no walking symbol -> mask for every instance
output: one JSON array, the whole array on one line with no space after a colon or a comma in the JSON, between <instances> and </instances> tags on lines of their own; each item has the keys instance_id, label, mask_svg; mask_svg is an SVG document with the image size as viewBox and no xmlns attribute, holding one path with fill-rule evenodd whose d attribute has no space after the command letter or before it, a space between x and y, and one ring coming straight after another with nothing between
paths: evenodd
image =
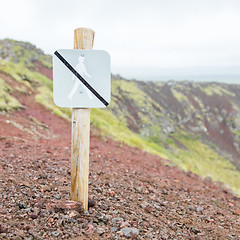
<instances>
[{"instance_id":1,"label":"no walking symbol","mask_svg":"<svg viewBox=\"0 0 240 240\"><path fill-rule=\"evenodd\" d=\"M71 50L62 50L55 51L53 59L53 89L54 101L57 106L61 107L84 108L102 108L107 106L110 101L111 78L110 69L110 57L108 53L102 50L81 50L77 49Z\"/></svg>"}]
</instances>

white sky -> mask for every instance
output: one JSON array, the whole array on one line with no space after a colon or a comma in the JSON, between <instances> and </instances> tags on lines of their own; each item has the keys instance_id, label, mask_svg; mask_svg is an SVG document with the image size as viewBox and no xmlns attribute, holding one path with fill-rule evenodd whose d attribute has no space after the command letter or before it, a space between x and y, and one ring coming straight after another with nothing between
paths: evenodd
<instances>
[{"instance_id":1,"label":"white sky","mask_svg":"<svg viewBox=\"0 0 240 240\"><path fill-rule=\"evenodd\" d=\"M166 73L168 70L189 67L207 66L216 68L221 67L232 67L234 73L240 73L240 37L240 0L0 0L1 11L0 18L1 25L0 30L0 39L11 38L18 40L28 41L52 55L55 50L63 48L69 49L73 48L73 30L78 27L90 27L96 32L94 45L94 49L103 49L110 53L112 61L112 72L128 76L150 76L156 74Z\"/></svg>"}]
</instances>

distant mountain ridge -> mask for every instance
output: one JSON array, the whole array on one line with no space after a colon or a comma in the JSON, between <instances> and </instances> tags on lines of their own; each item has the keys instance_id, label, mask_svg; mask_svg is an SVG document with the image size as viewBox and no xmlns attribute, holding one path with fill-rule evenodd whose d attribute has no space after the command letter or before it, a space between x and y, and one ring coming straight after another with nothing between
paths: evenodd
<instances>
[{"instance_id":1,"label":"distant mountain ridge","mask_svg":"<svg viewBox=\"0 0 240 240\"><path fill-rule=\"evenodd\" d=\"M99 130L99 135L111 137L117 140L161 156L170 160L169 164L175 164L186 171L192 171L205 177L209 177L216 181L221 181L240 195L240 104L240 85L216 83L198 83L185 81L181 82L170 81L166 82L156 82L128 81L119 76L112 75L112 96L110 106L106 109L91 109L91 124ZM71 118L71 110L59 108L52 101L51 56L45 55L42 51L31 44L7 39L0 41L0 79L1 83L0 94L0 111L5 114L10 111L29 108L23 100L25 95L31 97L34 101L43 105L53 113L68 120Z\"/></svg>"}]
</instances>

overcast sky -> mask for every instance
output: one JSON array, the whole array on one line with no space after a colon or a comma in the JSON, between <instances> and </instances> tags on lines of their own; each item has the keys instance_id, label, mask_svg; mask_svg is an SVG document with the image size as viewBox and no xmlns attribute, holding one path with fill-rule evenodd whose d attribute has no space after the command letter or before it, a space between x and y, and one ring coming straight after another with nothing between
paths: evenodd
<instances>
[{"instance_id":1,"label":"overcast sky","mask_svg":"<svg viewBox=\"0 0 240 240\"><path fill-rule=\"evenodd\" d=\"M224 73L225 69L229 73L240 74L240 0L60 0L0 0L1 6L0 23L0 38L12 38L18 40L28 41L50 54L59 49L73 49L73 30L78 27L90 27L96 32L94 45L94 49L103 49L110 53L112 61L112 72L128 77L140 77L157 75L184 72L187 67L192 74L196 70L196 74L205 73Z\"/></svg>"}]
</instances>

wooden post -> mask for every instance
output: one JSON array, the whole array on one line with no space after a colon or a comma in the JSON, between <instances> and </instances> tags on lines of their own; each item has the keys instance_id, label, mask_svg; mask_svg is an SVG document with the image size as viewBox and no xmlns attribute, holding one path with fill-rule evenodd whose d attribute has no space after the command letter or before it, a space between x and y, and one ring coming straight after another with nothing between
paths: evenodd
<instances>
[{"instance_id":1,"label":"wooden post","mask_svg":"<svg viewBox=\"0 0 240 240\"><path fill-rule=\"evenodd\" d=\"M72 108L72 135L71 158L71 194L70 196L71 200L76 201L80 200L83 204L85 211L89 210L88 209L88 186L89 164L89 152L90 130L90 108ZM90 29L86 28L78 28L74 30L74 49L92 49L93 45L94 37L94 31Z\"/></svg>"}]
</instances>

